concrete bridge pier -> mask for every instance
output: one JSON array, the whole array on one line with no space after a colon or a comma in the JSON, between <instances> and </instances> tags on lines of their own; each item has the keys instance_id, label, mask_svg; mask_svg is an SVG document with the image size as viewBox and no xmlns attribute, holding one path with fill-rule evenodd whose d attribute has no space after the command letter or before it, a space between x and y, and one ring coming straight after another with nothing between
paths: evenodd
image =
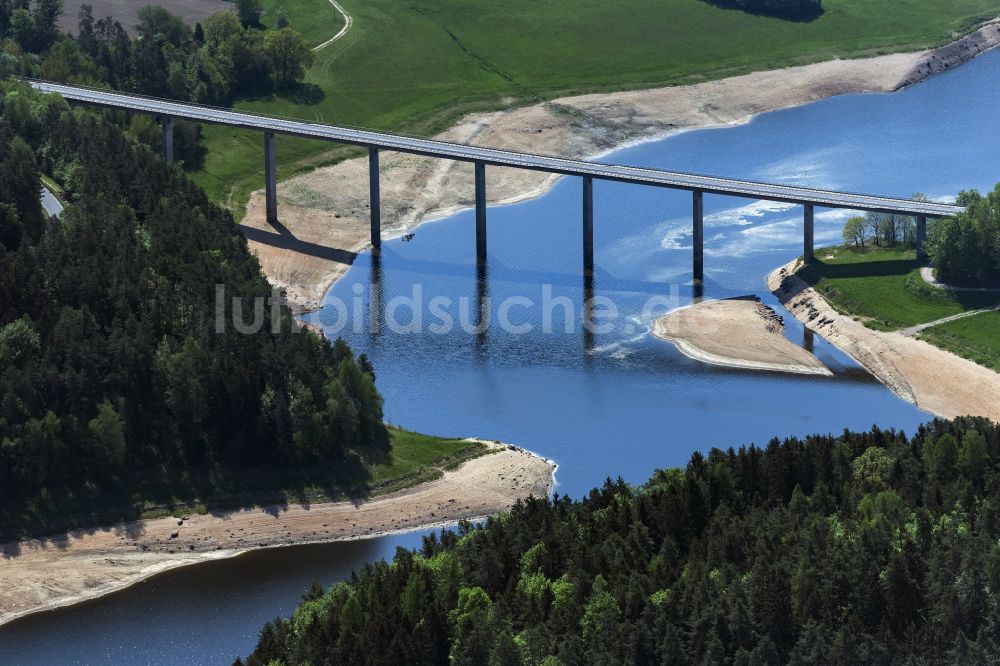
<instances>
[{"instance_id":1,"label":"concrete bridge pier","mask_svg":"<svg viewBox=\"0 0 1000 666\"><path fill-rule=\"evenodd\" d=\"M270 131L264 131L264 154L266 209L267 222L273 224L278 222L276 187L276 171L275 138L274 132Z\"/></svg>"},{"instance_id":2,"label":"concrete bridge pier","mask_svg":"<svg viewBox=\"0 0 1000 666\"><path fill-rule=\"evenodd\" d=\"M375 254L381 251L381 226L380 193L379 151L376 146L369 146L370 210L370 225L371 243Z\"/></svg>"},{"instance_id":3,"label":"concrete bridge pier","mask_svg":"<svg viewBox=\"0 0 1000 666\"><path fill-rule=\"evenodd\" d=\"M927 216L916 216L916 252L918 261L923 261L927 259L926 245L927 231Z\"/></svg>"},{"instance_id":4,"label":"concrete bridge pier","mask_svg":"<svg viewBox=\"0 0 1000 666\"><path fill-rule=\"evenodd\" d=\"M594 268L594 236L593 193L593 179L589 176L584 176L583 181L583 252L584 276L592 276Z\"/></svg>"},{"instance_id":5,"label":"concrete bridge pier","mask_svg":"<svg viewBox=\"0 0 1000 666\"><path fill-rule=\"evenodd\" d=\"M174 145L173 118L165 115L162 119L163 140L164 150L164 159L168 165L174 164Z\"/></svg>"},{"instance_id":6,"label":"concrete bridge pier","mask_svg":"<svg viewBox=\"0 0 1000 666\"><path fill-rule=\"evenodd\" d=\"M699 190L693 190L693 205L692 209L693 227L693 281L696 286L703 284L704 280L704 192Z\"/></svg>"},{"instance_id":7,"label":"concrete bridge pier","mask_svg":"<svg viewBox=\"0 0 1000 666\"><path fill-rule=\"evenodd\" d=\"M479 162L475 162L475 185L476 229L476 252L478 260L485 260L487 255L486 199L485 163Z\"/></svg>"},{"instance_id":8,"label":"concrete bridge pier","mask_svg":"<svg viewBox=\"0 0 1000 666\"><path fill-rule=\"evenodd\" d=\"M814 260L814 204L805 204L804 209L804 261L808 263Z\"/></svg>"}]
</instances>

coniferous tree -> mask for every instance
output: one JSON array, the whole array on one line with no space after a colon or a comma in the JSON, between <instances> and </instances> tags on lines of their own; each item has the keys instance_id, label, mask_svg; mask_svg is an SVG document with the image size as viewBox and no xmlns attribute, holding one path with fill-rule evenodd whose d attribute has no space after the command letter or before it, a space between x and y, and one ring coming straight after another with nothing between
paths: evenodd
<instances>
[{"instance_id":1,"label":"coniferous tree","mask_svg":"<svg viewBox=\"0 0 1000 666\"><path fill-rule=\"evenodd\" d=\"M398 550L394 564L369 565L349 583L323 595L327 619L299 633L301 608L290 620L278 620L247 660L248 664L301 663L306 653L311 663L378 663L386 645L400 645L399 659L414 663L618 664L622 663L737 664L988 663L1000 643L1000 528L991 494L1000 482L1000 426L981 418L932 422L908 439L895 431L846 432L839 436L773 441L764 449L749 447L693 455L686 468L660 471L641 488L610 480L577 502L561 496L518 502L507 516L425 538L419 553Z\"/></svg>"}]
</instances>

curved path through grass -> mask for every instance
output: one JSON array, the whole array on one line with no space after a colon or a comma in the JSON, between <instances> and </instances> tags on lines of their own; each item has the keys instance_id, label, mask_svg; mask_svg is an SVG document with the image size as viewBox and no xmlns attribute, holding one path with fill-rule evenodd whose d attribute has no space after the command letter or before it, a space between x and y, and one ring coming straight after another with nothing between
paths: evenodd
<instances>
[{"instance_id":1,"label":"curved path through grass","mask_svg":"<svg viewBox=\"0 0 1000 666\"><path fill-rule=\"evenodd\" d=\"M958 320L980 314L993 311L1000 311L1000 306L973 310L950 316L933 321L905 328L899 331L904 335L911 337L927 329Z\"/></svg>"},{"instance_id":2,"label":"curved path through grass","mask_svg":"<svg viewBox=\"0 0 1000 666\"><path fill-rule=\"evenodd\" d=\"M949 291L970 292L1000 292L1000 288L990 287L965 287L949 285L938 281L935 276L933 267L925 266L920 269L920 275L925 282L932 287Z\"/></svg>"},{"instance_id":3,"label":"curved path through grass","mask_svg":"<svg viewBox=\"0 0 1000 666\"><path fill-rule=\"evenodd\" d=\"M335 0L329 0L330 4L344 17L344 25L340 31L330 39L315 47L312 50L316 52L321 50L340 39L349 31L353 24L353 17Z\"/></svg>"}]
</instances>

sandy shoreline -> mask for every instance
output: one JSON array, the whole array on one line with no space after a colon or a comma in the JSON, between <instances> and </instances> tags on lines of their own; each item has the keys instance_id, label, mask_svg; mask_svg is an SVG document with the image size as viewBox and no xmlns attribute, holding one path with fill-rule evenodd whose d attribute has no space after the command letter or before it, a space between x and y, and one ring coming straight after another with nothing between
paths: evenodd
<instances>
[{"instance_id":1,"label":"sandy shoreline","mask_svg":"<svg viewBox=\"0 0 1000 666\"><path fill-rule=\"evenodd\" d=\"M987 417L1000 423L1000 374L920 340L895 332L883 332L871 330L852 318L839 314L820 294L794 273L799 264L797 260L773 271L768 278L768 287L792 314L867 369L886 386L900 397L937 416L948 418L970 415Z\"/></svg>"},{"instance_id":2,"label":"sandy shoreline","mask_svg":"<svg viewBox=\"0 0 1000 666\"><path fill-rule=\"evenodd\" d=\"M468 116L435 138L483 146L512 149L562 157L593 159L632 144L659 139L683 130L740 124L764 112L797 106L835 95L858 92L892 92L958 65L1000 44L1000 28L994 23L941 49L852 60L833 60L805 66L773 70L687 86L576 96L509 110ZM357 253L369 247L367 159L362 158L315 170L278 184L280 226L274 229L265 220L262 192L253 193L242 226L270 281L287 290L290 304L303 311L317 310L329 286L347 270ZM405 234L423 221L438 219L474 205L472 165L386 152L381 159L383 237ZM507 168L487 169L488 203L513 203L542 195L557 180L556 176Z\"/></svg>"},{"instance_id":3,"label":"sandy shoreline","mask_svg":"<svg viewBox=\"0 0 1000 666\"><path fill-rule=\"evenodd\" d=\"M302 505L272 506L191 516L184 520L166 518L73 531L66 535L0 545L0 625L29 614L51 610L119 591L164 571L208 561L237 556L249 550L370 538L449 525L463 519L474 520L506 510L519 498L547 496L554 485L554 463L516 447L494 444L495 451L445 472L442 478L356 504L348 501Z\"/></svg>"},{"instance_id":4,"label":"sandy shoreline","mask_svg":"<svg viewBox=\"0 0 1000 666\"><path fill-rule=\"evenodd\" d=\"M676 310L656 320L653 325L653 335L674 344L681 353L695 360L714 365L740 369L831 376L831 371L810 352L793 343L784 336L784 323L774 310L752 297L747 297L703 302Z\"/></svg>"}]
</instances>

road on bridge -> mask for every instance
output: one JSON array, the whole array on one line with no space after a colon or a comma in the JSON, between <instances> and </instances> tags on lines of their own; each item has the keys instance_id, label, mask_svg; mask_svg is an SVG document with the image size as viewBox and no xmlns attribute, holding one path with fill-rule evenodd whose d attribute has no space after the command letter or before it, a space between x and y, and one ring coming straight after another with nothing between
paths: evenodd
<instances>
[{"instance_id":1,"label":"road on bridge","mask_svg":"<svg viewBox=\"0 0 1000 666\"><path fill-rule=\"evenodd\" d=\"M953 205L882 196L840 192L622 165L568 159L459 144L423 138L258 115L237 111L40 81L30 81L31 86L43 92L59 94L70 100L105 107L148 113L167 118L180 118L278 134L282 134L487 165L521 168L552 173L746 198L843 209L882 212L924 217L953 216L963 209Z\"/></svg>"}]
</instances>

